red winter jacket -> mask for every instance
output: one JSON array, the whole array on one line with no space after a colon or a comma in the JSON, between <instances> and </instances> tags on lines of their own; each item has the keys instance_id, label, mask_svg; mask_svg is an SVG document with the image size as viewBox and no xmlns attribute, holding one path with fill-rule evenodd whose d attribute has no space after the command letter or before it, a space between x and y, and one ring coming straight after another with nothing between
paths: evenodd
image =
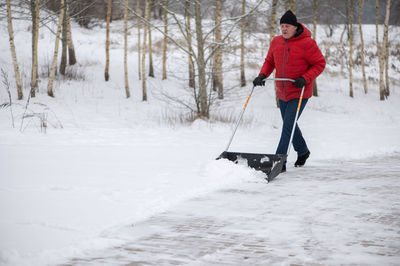
<instances>
[{"instance_id":1,"label":"red winter jacket","mask_svg":"<svg viewBox=\"0 0 400 266\"><path fill-rule=\"evenodd\" d=\"M267 77L276 69L275 78L285 78L296 79L302 76L306 80L306 84L303 98L310 98L312 95L314 79L324 70L326 64L325 59L316 43L311 37L311 33L306 27L299 23L297 34L293 37L289 39L285 39L282 35L275 37L272 41L266 58L259 75L263 74ZM300 97L301 89L287 81L276 81L277 93L278 98L282 100L287 101Z\"/></svg>"}]
</instances>

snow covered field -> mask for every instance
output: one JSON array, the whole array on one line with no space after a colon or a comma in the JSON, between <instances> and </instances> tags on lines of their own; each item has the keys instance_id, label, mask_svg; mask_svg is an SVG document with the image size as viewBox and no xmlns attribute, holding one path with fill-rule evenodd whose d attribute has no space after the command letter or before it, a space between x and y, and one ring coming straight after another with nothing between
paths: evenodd
<instances>
[{"instance_id":1,"label":"snow covered field","mask_svg":"<svg viewBox=\"0 0 400 266\"><path fill-rule=\"evenodd\" d=\"M147 220L195 198L230 187L262 186L266 193L272 193L279 206L290 202L288 195L296 194L299 199L306 201L311 195L299 193L299 187L310 192L300 181L304 177L310 187L317 187L336 178L332 175L313 181L313 171L332 164L339 171L337 163L357 160L370 161L371 172L376 172L371 194L367 199L373 212L382 206L375 202L375 188L384 187L398 188L399 168L394 168L390 178L379 179L381 168L374 169L374 161L379 157L385 158L400 153L400 92L398 72L392 71L391 96L385 101L379 101L377 82L369 81L369 94L363 94L361 82L357 81L354 99L348 97L348 80L340 74L323 73L318 80L320 96L310 100L299 122L311 151L311 156L305 168L300 170L292 167L296 154L290 154L287 174L278 177L274 185L265 187L262 174L228 162L213 160L224 150L234 123L196 120L193 124L177 122L187 114L185 110L161 99L161 93L167 91L178 96L186 83L182 64L187 58L178 52L171 52L168 60L169 80L160 81L161 57L156 52L155 61L156 79L149 78L149 102L141 102L141 85L137 78L137 55L132 45L129 55L131 99L124 99L121 23L113 22L110 79L109 83L103 82L105 29L97 27L93 30L82 29L73 24L73 34L79 65L74 68L81 80L60 80L55 83L55 99L46 96L47 79L42 78L39 95L30 101L29 112L47 114L48 127L46 134L42 133L37 118L26 119L20 132L21 118L26 99L14 105L15 128L11 127L10 108L0 109L0 265L41 265L61 263L91 251L107 249L128 240L118 238L120 232L133 224L145 225ZM274 153L279 138L281 123L279 112L275 105L272 83L265 87L257 88L246 111L243 124L239 129L230 150L253 152ZM237 88L239 72L229 71L225 76L227 92L225 101L215 105L211 112L222 117L236 119L250 88ZM29 24L25 21L15 21L17 53L26 86L24 92L28 96L30 71L30 42ZM0 67L6 70L13 86L13 74L5 20L0 22ZM53 50L53 36L44 28L39 41L39 64L48 64ZM339 228L330 224L336 215L344 214L339 209L319 224L321 233L334 234ZM350 182L345 184L348 193L356 193L362 182L370 182L352 173ZM393 240L394 250L399 252L399 224L393 223L395 231L387 233ZM387 212L399 213L399 196L393 193L393 208ZM297 204L285 206L287 213L293 212L294 220L299 212ZM260 65L263 61L258 50L248 57ZM365 28L370 42L374 41L374 26L370 25ZM358 219L356 224L364 231L370 226L366 220ZM258 73L258 69L248 68L246 74L249 81ZM0 104L8 101L6 90L0 87ZM309 208L311 218L325 212L319 208ZM359 169L351 164L343 163L345 173ZM276 224L291 232L290 224L278 220ZM286 235L282 234L282 242L274 241L277 249L287 241ZM376 68L370 65L368 76L376 78ZM358 257L352 258L350 253L344 263L357 263ZM238 63L238 57L230 56L225 64ZM392 40L394 44L400 30L393 27ZM252 205L252 197L242 197L246 205ZM361 199L354 208L359 209L366 207ZM316 194L326 197L325 190L316 190ZM132 30L130 37L133 44L136 31ZM344 223L344 233L350 223ZM297 178L293 184L289 178ZM345 241L351 241L351 233ZM342 254L344 246L336 254ZM299 242L304 235L298 234ZM330 65L330 72L336 68ZM299 248L294 241L295 250ZM336 34L333 40L338 41Z\"/></svg>"}]
</instances>

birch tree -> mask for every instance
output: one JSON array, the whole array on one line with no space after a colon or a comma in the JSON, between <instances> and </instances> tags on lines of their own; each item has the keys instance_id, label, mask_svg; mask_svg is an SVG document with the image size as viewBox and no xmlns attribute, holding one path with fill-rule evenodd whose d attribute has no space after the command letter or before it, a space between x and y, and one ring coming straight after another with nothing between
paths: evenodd
<instances>
[{"instance_id":1,"label":"birch tree","mask_svg":"<svg viewBox=\"0 0 400 266\"><path fill-rule=\"evenodd\" d=\"M391 1L389 0L386 1L386 9L384 27L384 33L383 37L382 46L381 46L379 41L378 20L379 2L380 1L376 0L376 37L377 49L379 61L379 82L380 100L383 100L388 97L390 93L389 88L389 78L387 74L386 81L386 87L385 88L383 73L385 69L385 64L389 57L388 44L388 28L390 13L390 7Z\"/></svg>"},{"instance_id":2,"label":"birch tree","mask_svg":"<svg viewBox=\"0 0 400 266\"><path fill-rule=\"evenodd\" d=\"M147 96L146 77L146 65L145 60L146 62L147 36L147 32L148 26L145 25L144 28L142 52L142 99L143 101L147 101ZM145 20L148 21L150 16L150 0L145 0Z\"/></svg>"},{"instance_id":3,"label":"birch tree","mask_svg":"<svg viewBox=\"0 0 400 266\"><path fill-rule=\"evenodd\" d=\"M76 64L77 60L76 59L75 51L72 38L72 34L70 22L69 7L69 5L66 5L67 13L66 11L67 33L67 39L68 51L69 65L73 65Z\"/></svg>"},{"instance_id":4,"label":"birch tree","mask_svg":"<svg viewBox=\"0 0 400 266\"><path fill-rule=\"evenodd\" d=\"M67 57L67 22L66 18L67 18L66 14L67 8L66 9L67 4L67 0L64 0L64 14L62 24L62 40L61 38L62 48L61 58L60 67L60 73L63 75L65 75L66 71Z\"/></svg>"},{"instance_id":5,"label":"birch tree","mask_svg":"<svg viewBox=\"0 0 400 266\"><path fill-rule=\"evenodd\" d=\"M21 81L20 72L17 60L15 45L14 40L14 35L13 31L12 18L10 0L7 0L6 5L7 3L7 14L8 24L9 40L11 52L14 68L16 83L18 98L20 101L23 97L23 95Z\"/></svg>"},{"instance_id":6,"label":"birch tree","mask_svg":"<svg viewBox=\"0 0 400 266\"><path fill-rule=\"evenodd\" d=\"M317 26L318 12L319 4L319 0L313 0L313 38L316 42ZM313 96L318 96L318 90L317 81L315 78L313 85Z\"/></svg>"},{"instance_id":7,"label":"birch tree","mask_svg":"<svg viewBox=\"0 0 400 266\"><path fill-rule=\"evenodd\" d=\"M270 34L270 38L269 43L271 43L273 38L276 36L277 20L278 1L279 0L272 0L271 9L271 18L269 26Z\"/></svg>"},{"instance_id":8,"label":"birch tree","mask_svg":"<svg viewBox=\"0 0 400 266\"><path fill-rule=\"evenodd\" d=\"M138 59L138 75L140 81L141 79L141 41L141 20L139 16L143 16L142 15L142 11L140 6L140 2L141 1L137 0L136 10L137 14L140 14L137 17L137 35L138 41L137 41Z\"/></svg>"},{"instance_id":9,"label":"birch tree","mask_svg":"<svg viewBox=\"0 0 400 266\"><path fill-rule=\"evenodd\" d=\"M291 0L286 0L285 5L285 9L286 11L291 9Z\"/></svg>"},{"instance_id":10,"label":"birch tree","mask_svg":"<svg viewBox=\"0 0 400 266\"><path fill-rule=\"evenodd\" d=\"M109 41L110 27L111 16L112 4L112 0L108 0L107 9L106 28L106 41L105 46L106 52L106 56L105 75L105 81L108 81L109 79L109 64L110 62L109 53L110 39Z\"/></svg>"},{"instance_id":11,"label":"birch tree","mask_svg":"<svg viewBox=\"0 0 400 266\"><path fill-rule=\"evenodd\" d=\"M349 93L350 97L354 97L353 88L352 72L353 64L353 23L353 14L354 4L354 0L350 0L350 5L349 24L349 47L350 45L349 54Z\"/></svg>"},{"instance_id":12,"label":"birch tree","mask_svg":"<svg viewBox=\"0 0 400 266\"><path fill-rule=\"evenodd\" d=\"M292 11L295 15L296 11L296 0L286 0L285 5L285 9L288 10L292 10Z\"/></svg>"},{"instance_id":13,"label":"birch tree","mask_svg":"<svg viewBox=\"0 0 400 266\"><path fill-rule=\"evenodd\" d=\"M64 0L60 0L60 5L59 18L57 30L56 35L54 53L51 67L50 71L49 80L47 88L47 92L50 97L54 97L53 87L53 83L55 76L57 64L57 60L58 54L59 44L61 29L63 21L64 13Z\"/></svg>"},{"instance_id":14,"label":"birch tree","mask_svg":"<svg viewBox=\"0 0 400 266\"><path fill-rule=\"evenodd\" d=\"M365 62L364 43L362 25L362 19L363 5L364 1L362 0L360 0L359 3L359 9L358 20L360 37L361 47L360 56L361 54L361 65L362 69L363 83L364 93L367 94L368 90L366 77L365 68Z\"/></svg>"},{"instance_id":15,"label":"birch tree","mask_svg":"<svg viewBox=\"0 0 400 266\"><path fill-rule=\"evenodd\" d=\"M186 26L186 31L189 54L188 52L188 58L189 78L189 87L191 88L195 88L194 66L193 58L192 53L193 55L192 44L191 21L190 4L190 0L186 0L185 3Z\"/></svg>"},{"instance_id":16,"label":"birch tree","mask_svg":"<svg viewBox=\"0 0 400 266\"><path fill-rule=\"evenodd\" d=\"M215 43L216 45L214 54L213 59L213 89L218 91L218 97L219 99L223 99L223 82L222 59L222 48L221 41L222 37L221 34L222 6L222 0L216 0L215 17Z\"/></svg>"},{"instance_id":17,"label":"birch tree","mask_svg":"<svg viewBox=\"0 0 400 266\"><path fill-rule=\"evenodd\" d=\"M39 12L40 0L31 0L31 4L32 26L32 62L31 83L31 97L35 97L36 93L36 90L38 86L37 82L38 76L38 57L37 53L38 47L39 22Z\"/></svg>"},{"instance_id":18,"label":"birch tree","mask_svg":"<svg viewBox=\"0 0 400 266\"><path fill-rule=\"evenodd\" d=\"M125 86L126 98L129 98L130 96L129 84L128 79L128 71L127 58L128 38L127 39L128 33L128 22L127 24L128 10L129 0L125 0L124 11L124 74Z\"/></svg>"},{"instance_id":19,"label":"birch tree","mask_svg":"<svg viewBox=\"0 0 400 266\"><path fill-rule=\"evenodd\" d=\"M195 1L195 22L196 26L197 48L197 62L198 70L199 88L200 116L208 118L209 116L208 101L207 96L206 77L205 68L206 66L204 54L204 44L202 24L201 7L199 1Z\"/></svg>"},{"instance_id":20,"label":"birch tree","mask_svg":"<svg viewBox=\"0 0 400 266\"><path fill-rule=\"evenodd\" d=\"M389 67L389 50L388 31L390 12L391 0L386 0L386 8L385 17L384 28L383 47L384 52L385 72L385 81L386 81L385 85L385 89L384 93L387 98L390 94L390 90L389 86L390 86L388 71Z\"/></svg>"},{"instance_id":21,"label":"birch tree","mask_svg":"<svg viewBox=\"0 0 400 266\"><path fill-rule=\"evenodd\" d=\"M385 91L384 84L383 75L384 61L383 63L384 57L384 51L380 45L379 38L379 32L378 28L379 24L378 18L379 6L379 0L376 0L375 16L376 20L376 41L377 51L379 63L379 84L380 100L385 100Z\"/></svg>"},{"instance_id":22,"label":"birch tree","mask_svg":"<svg viewBox=\"0 0 400 266\"><path fill-rule=\"evenodd\" d=\"M276 34L277 20L277 14L278 0L272 0L271 13L270 32L270 39L269 43L271 43ZM276 102L276 106L279 107L279 99L276 93L277 89L276 84L274 81L275 98ZM273 76L275 76L275 71L274 69Z\"/></svg>"},{"instance_id":23,"label":"birch tree","mask_svg":"<svg viewBox=\"0 0 400 266\"><path fill-rule=\"evenodd\" d=\"M163 11L164 29L164 33L165 33L163 41L163 49L162 68L162 78L163 80L167 79L166 67L167 57L167 47L168 37L167 39L168 31L168 16L167 9L166 9L168 6L168 0L164 0L164 6Z\"/></svg>"},{"instance_id":24,"label":"birch tree","mask_svg":"<svg viewBox=\"0 0 400 266\"><path fill-rule=\"evenodd\" d=\"M152 32L151 25L149 24L147 24L148 37L149 39L148 45L149 61L149 75L150 77L154 77L153 57L152 54L152 37L151 30ZM147 19L150 20L150 14ZM151 9L149 6L149 13ZM155 5L151 5L152 8Z\"/></svg>"},{"instance_id":25,"label":"birch tree","mask_svg":"<svg viewBox=\"0 0 400 266\"><path fill-rule=\"evenodd\" d=\"M295 15L296 13L296 0L292 0L291 7L292 10Z\"/></svg>"},{"instance_id":26,"label":"birch tree","mask_svg":"<svg viewBox=\"0 0 400 266\"><path fill-rule=\"evenodd\" d=\"M245 69L245 63L244 59L245 55L245 42L244 38L245 32L246 19L244 18L246 5L246 0L242 0L242 4L241 15L243 17L241 23L241 48L240 67L240 86L242 87L246 86Z\"/></svg>"}]
</instances>

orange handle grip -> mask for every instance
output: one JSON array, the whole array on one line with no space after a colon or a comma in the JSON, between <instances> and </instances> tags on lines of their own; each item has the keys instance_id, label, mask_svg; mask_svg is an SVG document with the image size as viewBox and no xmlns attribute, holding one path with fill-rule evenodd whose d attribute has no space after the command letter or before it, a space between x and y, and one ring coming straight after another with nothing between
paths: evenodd
<instances>
[{"instance_id":1,"label":"orange handle grip","mask_svg":"<svg viewBox=\"0 0 400 266\"><path fill-rule=\"evenodd\" d=\"M250 94L249 95L244 105L243 109L244 111L247 107L249 101L252 95L252 93Z\"/></svg>"}]
</instances>

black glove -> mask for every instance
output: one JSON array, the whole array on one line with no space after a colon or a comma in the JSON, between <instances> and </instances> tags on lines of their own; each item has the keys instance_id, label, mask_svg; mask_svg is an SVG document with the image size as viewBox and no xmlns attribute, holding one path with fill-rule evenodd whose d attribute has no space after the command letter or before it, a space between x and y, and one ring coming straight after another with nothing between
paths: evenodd
<instances>
[{"instance_id":1,"label":"black glove","mask_svg":"<svg viewBox=\"0 0 400 266\"><path fill-rule=\"evenodd\" d=\"M306 82L304 78L302 77L300 77L296 79L292 84L297 86L299 88L303 88L306 84Z\"/></svg>"},{"instance_id":2,"label":"black glove","mask_svg":"<svg viewBox=\"0 0 400 266\"><path fill-rule=\"evenodd\" d=\"M263 80L267 77L263 74L260 75L254 79L253 84L255 86L264 86L265 84L265 80Z\"/></svg>"}]
</instances>

